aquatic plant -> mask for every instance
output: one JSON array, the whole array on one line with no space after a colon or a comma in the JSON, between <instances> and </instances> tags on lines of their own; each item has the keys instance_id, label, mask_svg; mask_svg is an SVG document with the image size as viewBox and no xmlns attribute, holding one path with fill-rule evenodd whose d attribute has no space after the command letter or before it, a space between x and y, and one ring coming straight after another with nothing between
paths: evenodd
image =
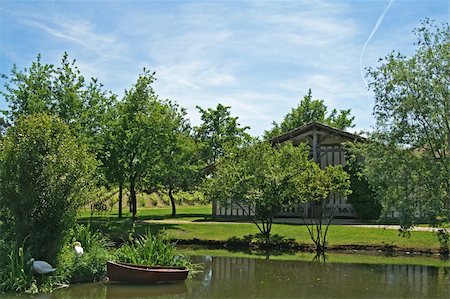
<instances>
[{"instance_id":1,"label":"aquatic plant","mask_svg":"<svg viewBox=\"0 0 450 299\"><path fill-rule=\"evenodd\" d=\"M157 236L152 235L148 229L146 233L129 242L122 245L116 252L116 257L119 261L136 264L168 266L184 266L188 267L193 266L186 256L179 254L167 235L161 234Z\"/></svg>"},{"instance_id":2,"label":"aquatic plant","mask_svg":"<svg viewBox=\"0 0 450 299\"><path fill-rule=\"evenodd\" d=\"M38 291L37 282L33 274L32 265L32 254L29 248L24 249L23 245L19 247L12 243L10 251L7 255L6 262L0 274L0 290L3 292L14 292L37 293Z\"/></svg>"},{"instance_id":3,"label":"aquatic plant","mask_svg":"<svg viewBox=\"0 0 450 299\"><path fill-rule=\"evenodd\" d=\"M105 276L106 272L106 261L112 258L113 254L110 249L114 244L104 235L99 231L92 231L89 225L76 225L74 229L71 231L70 236L58 257L58 269L56 274L61 282L100 281ZM80 255L75 253L73 245L75 241L80 242L84 250L84 253Z\"/></svg>"}]
</instances>

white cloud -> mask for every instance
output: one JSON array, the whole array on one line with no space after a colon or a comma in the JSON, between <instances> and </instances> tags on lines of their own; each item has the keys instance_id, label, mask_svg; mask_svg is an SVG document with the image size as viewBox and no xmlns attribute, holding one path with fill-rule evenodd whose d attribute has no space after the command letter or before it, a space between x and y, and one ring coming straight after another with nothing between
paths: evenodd
<instances>
[{"instance_id":1,"label":"white cloud","mask_svg":"<svg viewBox=\"0 0 450 299\"><path fill-rule=\"evenodd\" d=\"M214 107L219 102L232 106L233 115L238 116L242 124L252 126L252 134L259 135L266 129L270 129L272 120L278 121L298 103L310 87L314 97L323 98L330 107L341 109L351 108L359 128L368 128L372 123L371 111L373 104L360 77L359 58L363 44L373 27L365 18L369 14L375 22L385 6L385 2L372 1L365 5L363 1L304 1L190 2L176 1L167 6L165 2L123 2L93 3L95 14L90 14L83 10L64 11L64 6L54 2L51 12L35 9L9 9L7 13L15 16L14 21L26 26L25 32L31 29L41 32L38 51L53 62L57 62L64 51L68 51L86 77L98 77L105 87L121 95L124 89L129 89L144 66L156 72L155 90L161 97L178 101L180 105L186 107L193 123L198 123L199 119L195 106ZM384 55L397 45L403 45L411 39L404 35L412 30L410 23L386 30L388 24L396 24L394 16L403 5L396 2L365 51L361 65L374 65L377 58Z\"/></svg>"}]
</instances>

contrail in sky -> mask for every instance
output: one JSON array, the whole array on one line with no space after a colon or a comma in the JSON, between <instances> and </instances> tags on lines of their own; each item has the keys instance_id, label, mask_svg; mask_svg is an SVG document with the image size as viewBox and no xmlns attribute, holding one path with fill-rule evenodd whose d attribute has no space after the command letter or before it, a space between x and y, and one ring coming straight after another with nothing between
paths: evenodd
<instances>
[{"instance_id":1,"label":"contrail in sky","mask_svg":"<svg viewBox=\"0 0 450 299\"><path fill-rule=\"evenodd\" d=\"M368 86L367 82L364 77L362 65L362 60L364 52L366 48L366 47L376 32L383 21L385 15L391 6L394 1L395 0L390 0L383 12L378 19L378 20L371 33L365 43L362 49L360 56L359 65L360 63L360 70L361 76L366 86L366 90L368 87Z\"/></svg>"}]
</instances>

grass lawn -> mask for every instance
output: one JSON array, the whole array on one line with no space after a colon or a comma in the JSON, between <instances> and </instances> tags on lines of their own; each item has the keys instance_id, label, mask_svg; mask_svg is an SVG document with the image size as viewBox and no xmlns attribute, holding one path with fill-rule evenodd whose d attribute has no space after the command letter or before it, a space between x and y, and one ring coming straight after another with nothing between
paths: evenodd
<instances>
[{"instance_id":1,"label":"grass lawn","mask_svg":"<svg viewBox=\"0 0 450 299\"><path fill-rule=\"evenodd\" d=\"M164 231L175 239L186 240L197 239L202 240L225 241L233 237L241 238L250 234L255 234L259 232L254 224L241 222L211 222L211 205L206 206L181 206L177 208L178 214L176 218L171 218L171 208L139 208L138 213L138 220L135 225L136 234L142 233L149 228L154 234ZM329 246L352 245L377 246L394 246L405 249L418 249L422 250L433 249L439 249L439 244L435 235L430 232L411 232L410 237L401 237L396 230L377 228L356 227L345 225L331 225L329 232ZM90 213L85 211L80 214L80 222L91 222L91 228L98 229L111 236L113 240L126 239L133 228L129 213L123 215L128 218L118 219L117 212L106 212L90 219ZM305 226L292 224L273 224L272 233L294 240L300 244L312 244Z\"/></svg>"}]
</instances>

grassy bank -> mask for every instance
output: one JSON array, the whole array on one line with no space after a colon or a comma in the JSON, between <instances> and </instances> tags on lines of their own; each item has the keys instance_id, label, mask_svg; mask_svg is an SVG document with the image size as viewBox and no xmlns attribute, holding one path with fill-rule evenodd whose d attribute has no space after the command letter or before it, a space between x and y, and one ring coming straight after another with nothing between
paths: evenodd
<instances>
[{"instance_id":1,"label":"grassy bank","mask_svg":"<svg viewBox=\"0 0 450 299\"><path fill-rule=\"evenodd\" d=\"M149 228L154 234L164 231L177 240L192 240L225 242L230 239L243 238L247 235L254 235L259 232L254 224L241 222L223 222L211 221L211 206L186 206L178 208L178 214L176 218L170 216L171 208L143 208L139 210L139 219L134 228L129 218L118 219L116 212L107 212L89 219L86 214L82 214L80 221L85 222L90 221L93 228L97 228L109 235L114 240L127 240L130 230L134 229L136 233L142 233ZM347 246L383 248L397 248L401 250L406 250L426 252L430 250L436 252L439 248L439 244L435 235L430 232L411 232L410 237L403 237L395 230L377 228L357 227L345 225L331 225L329 233L329 247L343 247ZM306 227L302 225L286 224L274 224L272 233L291 239L302 245L312 245Z\"/></svg>"}]
</instances>

